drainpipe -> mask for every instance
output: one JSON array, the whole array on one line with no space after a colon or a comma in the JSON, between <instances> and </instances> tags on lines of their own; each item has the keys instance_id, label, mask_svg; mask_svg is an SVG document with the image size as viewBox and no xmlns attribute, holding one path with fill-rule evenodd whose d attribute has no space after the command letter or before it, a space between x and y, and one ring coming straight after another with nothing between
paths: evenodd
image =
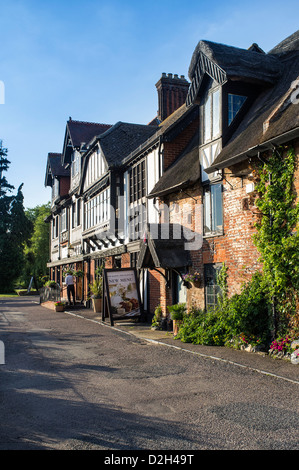
<instances>
[{"instance_id":1,"label":"drainpipe","mask_svg":"<svg viewBox=\"0 0 299 470\"><path fill-rule=\"evenodd\" d=\"M160 135L159 140L158 154L159 166L159 179L162 175L164 170L164 157L163 159L164 154L162 150L161 151L163 141L163 137L161 136Z\"/></svg>"}]
</instances>

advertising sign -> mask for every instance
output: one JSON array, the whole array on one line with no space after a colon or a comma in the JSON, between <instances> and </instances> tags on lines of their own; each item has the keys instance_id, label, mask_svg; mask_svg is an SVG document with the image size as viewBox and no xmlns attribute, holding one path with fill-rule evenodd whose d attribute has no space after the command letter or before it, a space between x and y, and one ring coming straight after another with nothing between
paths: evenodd
<instances>
[{"instance_id":1,"label":"advertising sign","mask_svg":"<svg viewBox=\"0 0 299 470\"><path fill-rule=\"evenodd\" d=\"M138 317L141 315L141 308L140 296L136 273L136 270L131 268L123 268L119 269L104 269L104 295L105 305L107 306L110 319L113 325L113 319L129 318Z\"/></svg>"}]
</instances>

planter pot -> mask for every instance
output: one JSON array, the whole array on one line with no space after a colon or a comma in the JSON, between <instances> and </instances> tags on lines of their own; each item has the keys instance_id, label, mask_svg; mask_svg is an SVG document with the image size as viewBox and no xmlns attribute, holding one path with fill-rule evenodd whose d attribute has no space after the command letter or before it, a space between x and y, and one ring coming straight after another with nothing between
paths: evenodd
<instances>
[{"instance_id":1,"label":"planter pot","mask_svg":"<svg viewBox=\"0 0 299 470\"><path fill-rule=\"evenodd\" d=\"M96 298L91 300L93 300L93 306L94 312L102 312L102 298Z\"/></svg>"},{"instance_id":2,"label":"planter pot","mask_svg":"<svg viewBox=\"0 0 299 470\"><path fill-rule=\"evenodd\" d=\"M63 305L59 306L61 305L57 306L55 306L55 311L58 312L63 312L64 310L64 306Z\"/></svg>"},{"instance_id":3,"label":"planter pot","mask_svg":"<svg viewBox=\"0 0 299 470\"><path fill-rule=\"evenodd\" d=\"M177 336L179 329L180 326L182 322L181 320L173 320L173 335L176 336Z\"/></svg>"},{"instance_id":4,"label":"planter pot","mask_svg":"<svg viewBox=\"0 0 299 470\"><path fill-rule=\"evenodd\" d=\"M200 281L194 281L192 282L193 286L194 287L199 288L200 286Z\"/></svg>"}]
</instances>

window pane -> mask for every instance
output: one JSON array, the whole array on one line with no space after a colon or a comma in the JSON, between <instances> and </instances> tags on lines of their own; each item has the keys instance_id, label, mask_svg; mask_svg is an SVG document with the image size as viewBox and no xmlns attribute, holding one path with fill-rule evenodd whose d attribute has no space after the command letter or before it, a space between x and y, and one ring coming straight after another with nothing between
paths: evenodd
<instances>
[{"instance_id":1,"label":"window pane","mask_svg":"<svg viewBox=\"0 0 299 470\"><path fill-rule=\"evenodd\" d=\"M212 103L211 95L209 95L209 96L204 107L204 141L206 142L210 140L211 140L211 129L212 125L211 120L211 101Z\"/></svg>"},{"instance_id":2,"label":"window pane","mask_svg":"<svg viewBox=\"0 0 299 470\"><path fill-rule=\"evenodd\" d=\"M228 94L228 124L230 125L234 118L241 108L244 103L246 99L246 96L236 95L232 94Z\"/></svg>"},{"instance_id":3,"label":"window pane","mask_svg":"<svg viewBox=\"0 0 299 470\"><path fill-rule=\"evenodd\" d=\"M217 305L218 297L218 293L221 293L221 289L217 284L217 273L221 269L221 265L217 264L205 264L204 267L205 292L206 308L212 308Z\"/></svg>"},{"instance_id":4,"label":"window pane","mask_svg":"<svg viewBox=\"0 0 299 470\"><path fill-rule=\"evenodd\" d=\"M220 90L218 90L213 93L213 124L212 137L214 138L219 135L220 131Z\"/></svg>"},{"instance_id":5,"label":"window pane","mask_svg":"<svg viewBox=\"0 0 299 470\"><path fill-rule=\"evenodd\" d=\"M212 229L211 224L211 208L210 191L208 190L207 189L204 193L204 234L210 233Z\"/></svg>"},{"instance_id":6,"label":"window pane","mask_svg":"<svg viewBox=\"0 0 299 470\"><path fill-rule=\"evenodd\" d=\"M202 181L207 181L209 178L208 174L204 171L204 169L209 167L210 165L210 157L211 147L209 146L201 151L201 156L200 154L201 160L201 173Z\"/></svg>"},{"instance_id":7,"label":"window pane","mask_svg":"<svg viewBox=\"0 0 299 470\"><path fill-rule=\"evenodd\" d=\"M222 187L221 183L216 185L212 185L211 188L211 192L212 214L212 230L215 232L221 232L222 230L223 224L222 203Z\"/></svg>"}]
</instances>

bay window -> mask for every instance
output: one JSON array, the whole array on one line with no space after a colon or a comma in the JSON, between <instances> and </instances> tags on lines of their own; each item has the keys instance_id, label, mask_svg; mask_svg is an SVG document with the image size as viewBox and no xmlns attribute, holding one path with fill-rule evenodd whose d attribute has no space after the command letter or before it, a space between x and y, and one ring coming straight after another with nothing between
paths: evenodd
<instances>
[{"instance_id":1,"label":"bay window","mask_svg":"<svg viewBox=\"0 0 299 470\"><path fill-rule=\"evenodd\" d=\"M99 194L88 201L84 205L84 213L85 217L84 222L84 230L91 228L108 221L110 217L110 211L109 207L110 203L110 189L108 188Z\"/></svg>"}]
</instances>

